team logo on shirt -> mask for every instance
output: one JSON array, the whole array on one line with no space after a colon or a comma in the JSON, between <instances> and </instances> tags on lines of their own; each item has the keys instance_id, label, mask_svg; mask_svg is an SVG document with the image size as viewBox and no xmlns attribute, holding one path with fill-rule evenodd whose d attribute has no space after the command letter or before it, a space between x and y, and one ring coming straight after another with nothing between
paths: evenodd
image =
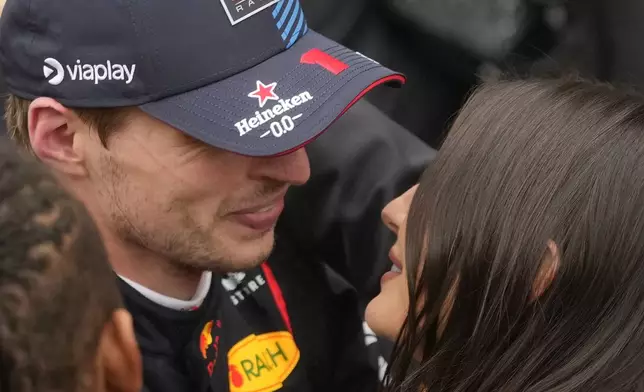
<instances>
[{"instance_id":1,"label":"team logo on shirt","mask_svg":"<svg viewBox=\"0 0 644 392\"><path fill-rule=\"evenodd\" d=\"M219 334L218 332L221 328L221 320L211 321L206 323L200 335L199 344L199 349L203 357L207 362L207 369L210 376L212 376L217 361L219 342Z\"/></svg>"},{"instance_id":2,"label":"team logo on shirt","mask_svg":"<svg viewBox=\"0 0 644 392\"><path fill-rule=\"evenodd\" d=\"M271 392L282 388L284 382L289 376L299 362L300 352L291 334L285 331L268 333L260 335L250 335L233 346L228 355L230 392Z\"/></svg>"},{"instance_id":3,"label":"team logo on shirt","mask_svg":"<svg viewBox=\"0 0 644 392\"><path fill-rule=\"evenodd\" d=\"M222 286L229 292L232 303L236 306L243 302L249 297L266 285L265 277L260 273L253 276L242 272L237 273L228 273L222 280Z\"/></svg>"}]
</instances>

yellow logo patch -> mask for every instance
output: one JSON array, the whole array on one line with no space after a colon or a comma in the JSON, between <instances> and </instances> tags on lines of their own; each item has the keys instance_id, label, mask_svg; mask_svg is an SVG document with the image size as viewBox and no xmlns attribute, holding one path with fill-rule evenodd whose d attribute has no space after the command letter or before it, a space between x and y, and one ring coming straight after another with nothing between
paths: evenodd
<instances>
[{"instance_id":1,"label":"yellow logo patch","mask_svg":"<svg viewBox=\"0 0 644 392\"><path fill-rule=\"evenodd\" d=\"M292 335L288 332L274 332L260 335L250 335L235 345L228 353L230 392L270 392L280 389L299 361L300 353Z\"/></svg>"}]
</instances>

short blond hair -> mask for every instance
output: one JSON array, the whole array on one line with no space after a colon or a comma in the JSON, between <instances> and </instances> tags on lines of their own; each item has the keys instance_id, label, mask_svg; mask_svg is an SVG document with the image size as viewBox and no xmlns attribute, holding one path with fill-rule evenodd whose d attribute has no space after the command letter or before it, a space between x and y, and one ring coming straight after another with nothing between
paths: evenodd
<instances>
[{"instance_id":1,"label":"short blond hair","mask_svg":"<svg viewBox=\"0 0 644 392\"><path fill-rule=\"evenodd\" d=\"M96 130L103 146L107 146L107 139L115 130L122 126L128 114L130 108L118 107L120 108L71 108L79 117L84 122L91 128ZM18 145L26 150L31 151L31 146L28 125L28 112L31 100L18 97L12 94L7 97L5 104L5 118L8 134Z\"/></svg>"}]
</instances>

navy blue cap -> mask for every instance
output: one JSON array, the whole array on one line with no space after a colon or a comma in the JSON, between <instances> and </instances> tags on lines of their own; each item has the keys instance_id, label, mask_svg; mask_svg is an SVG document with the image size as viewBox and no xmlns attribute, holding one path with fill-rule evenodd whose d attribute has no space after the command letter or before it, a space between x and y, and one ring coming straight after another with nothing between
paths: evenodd
<instances>
[{"instance_id":1,"label":"navy blue cap","mask_svg":"<svg viewBox=\"0 0 644 392\"><path fill-rule=\"evenodd\" d=\"M135 106L164 122L208 144L244 155L267 156L283 154L303 145L317 136L364 94L376 85L387 83L398 85L404 82L403 76L308 29L303 12L297 0L65 0L7 0L0 22L0 62L9 90L15 95L30 99L42 96L53 97L66 106L78 108Z\"/></svg>"}]
</instances>

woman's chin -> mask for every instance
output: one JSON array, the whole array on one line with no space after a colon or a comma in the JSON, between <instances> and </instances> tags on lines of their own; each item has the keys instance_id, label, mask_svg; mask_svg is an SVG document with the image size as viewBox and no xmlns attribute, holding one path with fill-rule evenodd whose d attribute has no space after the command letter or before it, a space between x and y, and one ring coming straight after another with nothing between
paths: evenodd
<instances>
[{"instance_id":1,"label":"woman's chin","mask_svg":"<svg viewBox=\"0 0 644 392\"><path fill-rule=\"evenodd\" d=\"M401 310L406 310L406 306L393 306L389 298L381 293L372 300L367 306L365 314L365 321L378 337L385 338L394 341L400 330L404 321L404 314L400 317Z\"/></svg>"}]
</instances>

